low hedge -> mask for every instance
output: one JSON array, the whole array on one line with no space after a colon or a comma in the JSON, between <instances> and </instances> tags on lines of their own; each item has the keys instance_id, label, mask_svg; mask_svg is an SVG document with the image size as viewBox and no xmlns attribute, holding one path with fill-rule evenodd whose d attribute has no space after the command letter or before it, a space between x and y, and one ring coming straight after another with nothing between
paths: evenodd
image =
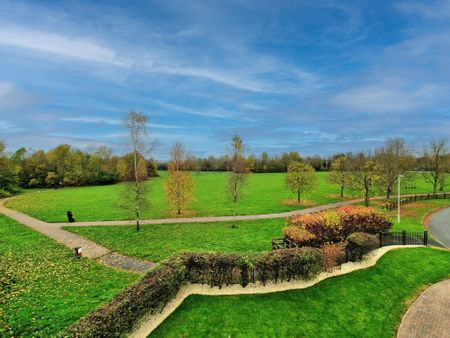
<instances>
[{"instance_id":1,"label":"low hedge","mask_svg":"<svg viewBox=\"0 0 450 338\"><path fill-rule=\"evenodd\" d=\"M361 232L357 232L352 234L347 238L346 245L347 255L347 259L351 261L357 261L362 260L365 255L369 252L379 247L379 240L378 236L366 233Z\"/></svg>"},{"instance_id":2,"label":"low hedge","mask_svg":"<svg viewBox=\"0 0 450 338\"><path fill-rule=\"evenodd\" d=\"M323 270L323 255L320 249L312 248L294 248L265 253L244 255L238 254L210 253L185 253L170 257L148 273L137 283L129 287L106 304L82 318L76 323L67 329L66 334L71 337L108 337L121 336L131 331L135 323L146 314L162 310L167 303L174 297L186 282L201 283L219 287L229 284L240 284L245 287L248 283L258 281L264 283L271 281L275 282L294 279L311 279Z\"/></svg>"}]
</instances>

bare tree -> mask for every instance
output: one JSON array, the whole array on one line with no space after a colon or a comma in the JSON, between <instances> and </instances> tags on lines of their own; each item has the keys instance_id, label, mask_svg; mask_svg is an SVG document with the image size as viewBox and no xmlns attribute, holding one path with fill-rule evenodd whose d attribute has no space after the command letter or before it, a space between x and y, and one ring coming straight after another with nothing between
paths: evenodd
<instances>
[{"instance_id":1,"label":"bare tree","mask_svg":"<svg viewBox=\"0 0 450 338\"><path fill-rule=\"evenodd\" d=\"M182 207L183 208L193 200L193 194L195 187L193 179L186 170L186 158L184 146L180 143L175 143L171 152L171 160L168 165L169 172L164 187L167 201L177 209L177 214L180 215Z\"/></svg>"},{"instance_id":2,"label":"bare tree","mask_svg":"<svg viewBox=\"0 0 450 338\"><path fill-rule=\"evenodd\" d=\"M413 161L410 150L406 146L404 140L399 138L394 138L386 141L385 145L376 150L374 159L375 161L375 168L377 175L377 185L386 192L386 198L389 199L399 175L404 175L411 169Z\"/></svg>"},{"instance_id":3,"label":"bare tree","mask_svg":"<svg viewBox=\"0 0 450 338\"><path fill-rule=\"evenodd\" d=\"M233 220L232 227L235 227L235 221L237 205L239 199L240 199L244 187L246 182L246 179L249 173L248 164L245 158L245 146L241 137L235 135L232 139L230 154L229 165L231 172L229 176L228 183L228 187L229 195L233 204Z\"/></svg>"},{"instance_id":4,"label":"bare tree","mask_svg":"<svg viewBox=\"0 0 450 338\"><path fill-rule=\"evenodd\" d=\"M445 177L443 178L448 170L448 154L447 139L442 139L440 140L432 141L429 146L425 148L424 154L424 158L425 172L423 173L424 179L427 183L431 183L433 186L433 194L436 194L437 189L440 182L443 182L442 187L445 182Z\"/></svg>"},{"instance_id":5,"label":"bare tree","mask_svg":"<svg viewBox=\"0 0 450 338\"><path fill-rule=\"evenodd\" d=\"M143 208L149 204L148 195L149 185L144 182L148 178L147 171L147 166L145 158L151 150L147 142L148 133L146 125L148 120L146 116L140 113L131 110L127 115L125 122L125 126L128 133L128 145L133 157L133 172L134 182L127 184L127 188L124 194L124 201L127 208L130 204L134 210L136 222L136 230L139 231L140 227L140 217Z\"/></svg>"}]
</instances>

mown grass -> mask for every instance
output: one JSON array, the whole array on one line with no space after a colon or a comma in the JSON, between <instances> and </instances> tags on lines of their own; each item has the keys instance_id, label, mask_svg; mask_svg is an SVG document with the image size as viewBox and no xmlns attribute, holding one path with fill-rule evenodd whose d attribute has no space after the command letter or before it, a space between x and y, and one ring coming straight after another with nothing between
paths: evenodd
<instances>
[{"instance_id":1,"label":"mown grass","mask_svg":"<svg viewBox=\"0 0 450 338\"><path fill-rule=\"evenodd\" d=\"M115 251L157 262L175 253L184 251L201 252L217 251L224 252L258 252L271 250L271 238L281 237L284 219L268 219L270 220L247 221L239 221L236 228L232 228L230 222L198 223L144 225L138 233L133 226L106 226L84 227L65 227L64 229L74 232L101 244Z\"/></svg>"},{"instance_id":2,"label":"mown grass","mask_svg":"<svg viewBox=\"0 0 450 338\"><path fill-rule=\"evenodd\" d=\"M124 187L123 183L107 186L68 188L57 190L47 190L30 194L25 194L7 202L7 207L26 213L32 216L46 221L55 222L67 221L66 212L71 210L78 221L120 220L133 218L133 210L125 210L120 207L120 197ZM284 173L271 173L269 174L253 174L249 176L244 195L238 205L237 214L255 214L290 211L296 209L295 202L295 195L284 189ZM231 215L233 209L226 190L228 173L203 172L199 174L192 174L196 184L195 199L183 216L210 216ZM150 195L151 205L142 212L142 218L163 218L175 216L165 200L163 185L166 176L166 172L161 172L161 177L153 179L148 183L151 187ZM318 188L313 193L302 195L303 207L306 207L340 201L338 186L328 184L326 180L328 173L324 172L318 172ZM416 175L416 190L403 190L403 193L418 193L431 191L431 185L427 184L420 175ZM346 199L353 198L347 194Z\"/></svg>"},{"instance_id":3,"label":"mown grass","mask_svg":"<svg viewBox=\"0 0 450 338\"><path fill-rule=\"evenodd\" d=\"M197 295L189 296L175 312L154 331L151 337L394 337L402 316L407 308L407 304L427 285L435 283L450 276L450 252L428 248L394 250L388 253L380 259L376 266L338 277L328 279L307 289L256 295L224 296L203 296Z\"/></svg>"},{"instance_id":4,"label":"mown grass","mask_svg":"<svg viewBox=\"0 0 450 338\"><path fill-rule=\"evenodd\" d=\"M392 230L397 231L405 230L414 232L415 231L423 231L424 229L422 220L424 216L433 210L442 207L446 206L450 206L450 199L439 199L437 200L426 200L402 205L400 211L401 209L401 222L397 224L397 210L390 212L390 214L393 224Z\"/></svg>"},{"instance_id":5,"label":"mown grass","mask_svg":"<svg viewBox=\"0 0 450 338\"><path fill-rule=\"evenodd\" d=\"M85 258L77 259L73 256L72 251L36 232L10 219L0 215L0 336L11 337L25 336L44 337L55 335L73 323L78 319L108 300L131 283L137 280L139 276L114 270L98 264L94 261Z\"/></svg>"},{"instance_id":6,"label":"mown grass","mask_svg":"<svg viewBox=\"0 0 450 338\"><path fill-rule=\"evenodd\" d=\"M282 230L286 221L282 218L276 219L245 221L237 221L237 228L232 228L230 222L194 223L174 224L144 225L138 233L133 226L102 226L80 227L65 227L65 229L86 237L107 247L114 251L120 252L127 255L141 257L153 261L159 261L175 253L186 251L202 252L211 251L234 252L256 252L267 251L271 249L271 238L282 237ZM419 231L423 230L422 219L425 214L438 207L450 204L450 200L429 200L403 205L401 223L397 224L395 211L389 213L393 223L393 230Z\"/></svg>"}]
</instances>

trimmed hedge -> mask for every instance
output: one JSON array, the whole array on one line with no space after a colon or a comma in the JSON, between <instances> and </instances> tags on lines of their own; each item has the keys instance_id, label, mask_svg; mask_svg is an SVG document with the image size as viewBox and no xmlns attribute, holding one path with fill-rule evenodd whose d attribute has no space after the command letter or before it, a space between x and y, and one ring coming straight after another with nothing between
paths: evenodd
<instances>
[{"instance_id":1,"label":"trimmed hedge","mask_svg":"<svg viewBox=\"0 0 450 338\"><path fill-rule=\"evenodd\" d=\"M266 253L246 255L217 253L185 253L170 257L148 273L137 283L129 287L106 304L82 318L76 323L67 329L66 334L71 337L108 337L121 336L131 331L135 323L146 314L162 310L167 303L174 297L186 282L201 283L219 287L230 284L240 284L245 287L248 283L258 281L264 283L271 281L275 282L294 279L311 279L323 270L323 255L320 249L312 248L295 248L275 251Z\"/></svg>"},{"instance_id":2,"label":"trimmed hedge","mask_svg":"<svg viewBox=\"0 0 450 338\"><path fill-rule=\"evenodd\" d=\"M379 240L378 236L365 233L361 232L357 232L350 235L347 239L346 249L347 249L348 260L353 261L357 261L362 260L365 255L369 252L379 247Z\"/></svg>"}]
</instances>

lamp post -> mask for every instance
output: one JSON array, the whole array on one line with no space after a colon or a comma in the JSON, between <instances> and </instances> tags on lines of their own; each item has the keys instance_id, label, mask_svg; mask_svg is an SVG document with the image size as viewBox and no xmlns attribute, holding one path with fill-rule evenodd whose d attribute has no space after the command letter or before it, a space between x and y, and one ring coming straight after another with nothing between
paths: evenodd
<instances>
[{"instance_id":1,"label":"lamp post","mask_svg":"<svg viewBox=\"0 0 450 338\"><path fill-rule=\"evenodd\" d=\"M399 224L400 222L400 210L401 196L401 192L400 187L401 189L401 178L405 176L403 175L398 175L398 207L398 211L397 220Z\"/></svg>"}]
</instances>

